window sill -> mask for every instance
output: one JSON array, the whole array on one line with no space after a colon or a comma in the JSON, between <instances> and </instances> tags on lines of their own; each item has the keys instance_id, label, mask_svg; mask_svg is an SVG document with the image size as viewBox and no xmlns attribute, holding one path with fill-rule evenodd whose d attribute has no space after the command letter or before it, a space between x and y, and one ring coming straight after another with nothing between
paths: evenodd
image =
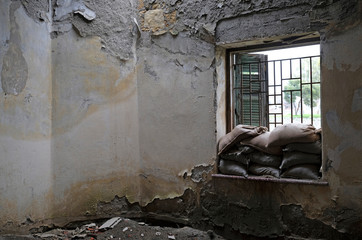
<instances>
[{"instance_id":1,"label":"window sill","mask_svg":"<svg viewBox=\"0 0 362 240\"><path fill-rule=\"evenodd\" d=\"M266 182L285 183L300 184L315 185L319 185L328 186L328 182L321 180L307 180L297 179L277 178L273 178L254 176L245 177L233 175L213 174L212 173L212 177L215 178L234 179L240 180L259 181Z\"/></svg>"}]
</instances>

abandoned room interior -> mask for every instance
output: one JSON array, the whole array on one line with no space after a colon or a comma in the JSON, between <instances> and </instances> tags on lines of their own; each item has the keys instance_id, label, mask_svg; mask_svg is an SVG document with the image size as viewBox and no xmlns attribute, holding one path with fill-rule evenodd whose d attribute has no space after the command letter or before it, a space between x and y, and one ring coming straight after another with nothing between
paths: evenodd
<instances>
[{"instance_id":1,"label":"abandoned room interior","mask_svg":"<svg viewBox=\"0 0 362 240\"><path fill-rule=\"evenodd\" d=\"M81 223L88 223L115 217L172 224L212 232L225 239L362 239L362 49L362 0L356 0L126 0L0 0L0 236L30 235ZM316 154L307 153L297 166L283 160L288 156L294 157L298 143L320 144ZM270 143L279 130L304 127L313 134L309 140L287 137ZM258 154L280 162L266 166L251 157ZM261 137L266 141L259 149L252 141ZM242 152L243 162L226 159ZM241 152L229 151L237 147Z\"/></svg>"}]
</instances>

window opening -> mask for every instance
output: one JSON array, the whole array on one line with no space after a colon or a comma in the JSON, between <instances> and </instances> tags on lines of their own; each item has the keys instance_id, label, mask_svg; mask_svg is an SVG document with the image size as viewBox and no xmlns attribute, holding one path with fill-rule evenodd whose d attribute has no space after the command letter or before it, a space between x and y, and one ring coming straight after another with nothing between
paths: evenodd
<instances>
[{"instance_id":1,"label":"window opening","mask_svg":"<svg viewBox=\"0 0 362 240\"><path fill-rule=\"evenodd\" d=\"M311 45L309 46L249 53L235 52L231 52L232 60L231 103L232 125L244 124L268 126L270 130L274 129L276 126L292 122L313 124L317 128L321 127L320 108L320 64L319 45Z\"/></svg>"}]
</instances>

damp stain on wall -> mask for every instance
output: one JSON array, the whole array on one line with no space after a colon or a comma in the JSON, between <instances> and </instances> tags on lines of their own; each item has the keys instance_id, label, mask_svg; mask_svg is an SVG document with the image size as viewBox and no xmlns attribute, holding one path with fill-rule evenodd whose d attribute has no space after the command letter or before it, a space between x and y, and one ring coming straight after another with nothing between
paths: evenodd
<instances>
[{"instance_id":1,"label":"damp stain on wall","mask_svg":"<svg viewBox=\"0 0 362 240\"><path fill-rule=\"evenodd\" d=\"M72 127L77 125L81 120L95 112L102 106L109 104L121 103L135 94L136 89L135 82L135 78L137 70L131 63L122 68L119 61L106 54L102 49L101 39L97 37L80 38L74 34L59 36L55 41L54 48L56 61L53 70L54 77L53 88L53 117L54 121L53 128L53 133L57 134L68 131ZM72 48L67 47L72 45Z\"/></svg>"},{"instance_id":2,"label":"damp stain on wall","mask_svg":"<svg viewBox=\"0 0 362 240\"><path fill-rule=\"evenodd\" d=\"M28 66L26 61L23 55L21 47L21 39L19 31L19 27L15 17L15 12L20 6L20 2L15 2L10 5L10 33L9 46L7 51L3 58L3 61L1 73L1 85L3 90L5 94L18 95L22 92L25 87L28 77Z\"/></svg>"}]
</instances>

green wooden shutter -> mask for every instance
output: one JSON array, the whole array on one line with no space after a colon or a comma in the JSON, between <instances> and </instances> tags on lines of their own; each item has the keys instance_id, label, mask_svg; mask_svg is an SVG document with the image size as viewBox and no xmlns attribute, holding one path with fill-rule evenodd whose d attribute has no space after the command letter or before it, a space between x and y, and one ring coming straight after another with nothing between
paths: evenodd
<instances>
[{"instance_id":1,"label":"green wooden shutter","mask_svg":"<svg viewBox=\"0 0 362 240\"><path fill-rule=\"evenodd\" d=\"M232 85L233 93L232 92L233 99L232 99L234 115L234 125L245 124L259 126L267 126L267 55L238 54L234 54L234 66L233 81Z\"/></svg>"}]
</instances>

